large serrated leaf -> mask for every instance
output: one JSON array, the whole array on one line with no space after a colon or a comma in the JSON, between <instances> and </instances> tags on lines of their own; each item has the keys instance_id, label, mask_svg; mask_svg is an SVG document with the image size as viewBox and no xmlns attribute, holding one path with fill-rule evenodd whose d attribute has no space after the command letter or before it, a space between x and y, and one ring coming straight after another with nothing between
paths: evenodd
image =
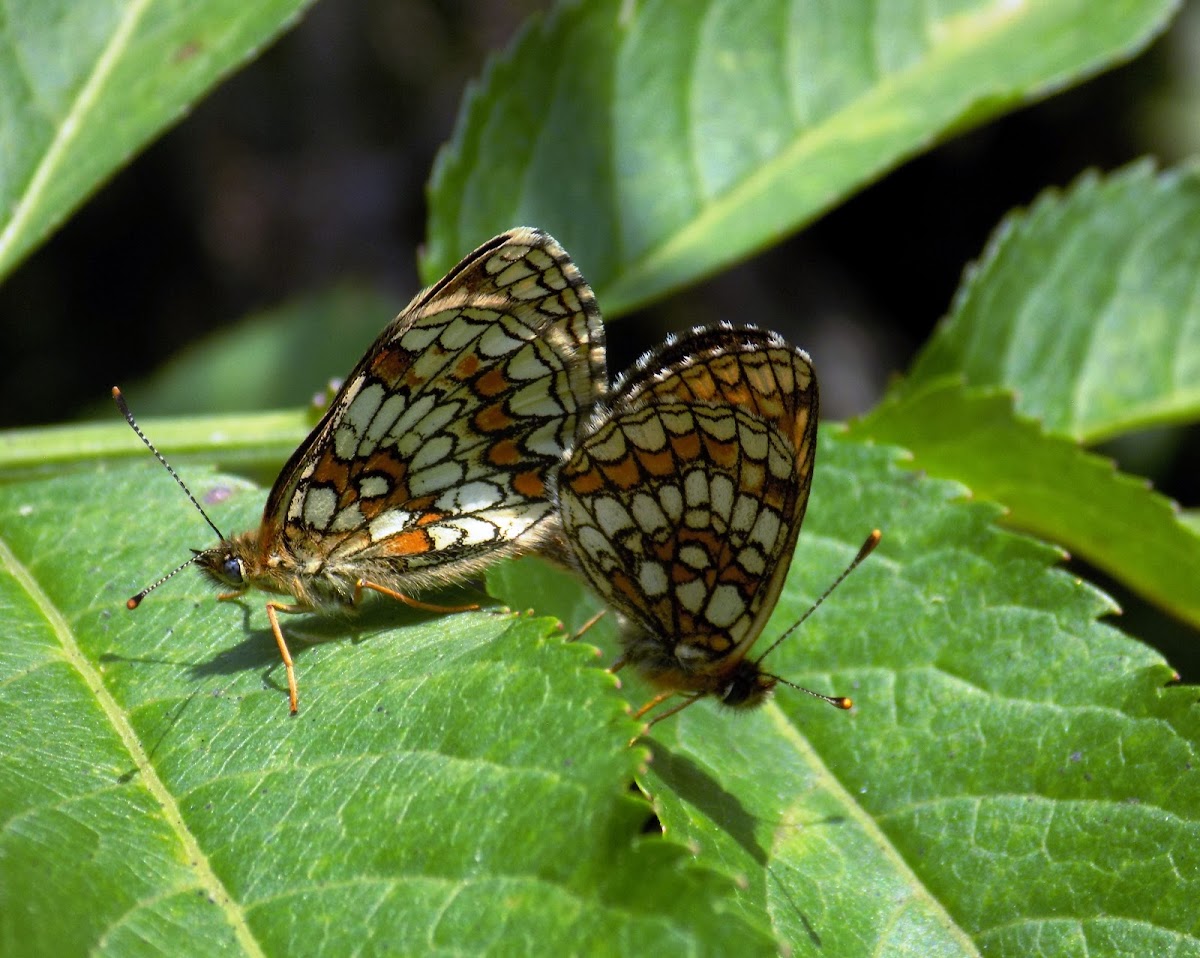
<instances>
[{"instance_id":1,"label":"large serrated leaf","mask_svg":"<svg viewBox=\"0 0 1200 958\"><path fill-rule=\"evenodd\" d=\"M995 233L982 262L970 272L950 314L914 364L908 385L917 390L946 375L963 375L972 386L998 386L1016 391L1018 411L1039 420L1048 432L1088 442L1145 426L1196 419L1200 414L1200 303L1196 278L1200 273L1200 169L1193 167L1157 174L1149 163L1139 163L1111 177L1085 176L1066 193L1048 192L1030 210L1011 216Z\"/></svg>"},{"instance_id":2,"label":"large serrated leaf","mask_svg":"<svg viewBox=\"0 0 1200 958\"><path fill-rule=\"evenodd\" d=\"M702 4L601 2L559 5L547 19L533 22L506 54L493 61L467 99L452 140L440 155L430 186L430 223L422 275L431 282L480 241L516 223L535 223L553 232L579 262L610 318L769 245L929 144L1133 54L1162 29L1177 5L1173 0L1088 4L1065 0L1017 5L978 0L920 7L855 0L833 4L720 0Z\"/></svg>"},{"instance_id":3,"label":"large serrated leaf","mask_svg":"<svg viewBox=\"0 0 1200 958\"><path fill-rule=\"evenodd\" d=\"M6 637L0 645L0 948L5 954L178 953L182 942L202 943L196 951L259 954L452 953L523 950L662 953L774 953L771 939L728 909L732 883L690 863L677 845L638 837L649 810L626 791L644 753L623 744L635 728L588 648L562 645L550 622L490 611L435 617L378 602L351 620L288 617L285 622L300 676L301 714L288 717L280 664L257 595L238 603L218 604L190 569L129 612L123 599L210 534L155 463L94 468L0 488L0 593ZM236 480L191 476L217 521L236 528L254 522L263 493Z\"/></svg>"},{"instance_id":4,"label":"large serrated leaf","mask_svg":"<svg viewBox=\"0 0 1200 958\"><path fill-rule=\"evenodd\" d=\"M1094 588L1054 568L1058 551L993 527L996 508L960 499L961 488L920 478L896 466L890 451L826 440L819 453L811 502L792 571L766 633L767 641L795 621L851 557L870 523L885 532L879 550L768 661L778 674L821 691L853 695L857 707L847 716L782 686L769 705L750 715L725 713L711 702L697 704L650 730L653 760L644 778L668 835L689 840L701 861L741 877L739 901L748 922L768 924L798 954L867 955L1200 954L1200 929L1192 903L1200 892L1200 721L1194 688L1164 688L1174 674L1155 652L1095 619L1114 606ZM497 573L491 586L521 606L539 589L532 563L517 576ZM649 690L621 671L631 701L640 702Z\"/></svg>"},{"instance_id":5,"label":"large serrated leaf","mask_svg":"<svg viewBox=\"0 0 1200 958\"><path fill-rule=\"evenodd\" d=\"M871 524L884 528L884 544L771 659L784 677L858 701L848 716L784 687L758 714L732 717L703 702L653 729L648 787L670 838L689 840L702 868L689 867L676 846L633 841L646 810L621 793L643 752L623 745L634 727L586 643L612 630L611 616L572 648L553 638L547 621L486 612L434 618L376 602L355 620L285 619L299 666L303 712L288 719L280 666L257 598L219 605L188 572L129 613L121 601L208 533L152 464L103 468L0 488L5 624L0 736L0 943L31 953L77 953L101 942L170 942L178 931L249 953L376 951L509 950L525 945L609 951L770 949L768 930L800 951L820 942L824 954L1027 952L1042 933L1066 954L1071 934L1093 943L1092 953L1153 952L1169 939L1179 954L1200 953L1191 907L1200 878L1195 690L1161 690L1172 673L1156 654L1093 619L1111 606L1091 588L1047 567L1058 553L991 528L992 510L951 498L954 490L899 470L885 451L827 440L820 450L811 506L792 573L767 633L777 636L841 569ZM577 624L593 609L561 571L539 576L528 561L491 577L565 609ZM237 482L201 475L196 487L223 525L252 524L263 494ZM624 696L638 704L650 692L623 671Z\"/></svg>"}]
</instances>

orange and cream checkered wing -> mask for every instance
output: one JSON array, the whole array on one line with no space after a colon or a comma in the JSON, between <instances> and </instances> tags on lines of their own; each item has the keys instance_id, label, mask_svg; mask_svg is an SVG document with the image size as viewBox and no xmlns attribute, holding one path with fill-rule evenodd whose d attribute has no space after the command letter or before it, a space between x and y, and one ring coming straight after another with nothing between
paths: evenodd
<instances>
[{"instance_id":1,"label":"orange and cream checkered wing","mask_svg":"<svg viewBox=\"0 0 1200 958\"><path fill-rule=\"evenodd\" d=\"M467 257L439 283L418 295L366 353L309 439L297 449L273 488L264 513L264 544L276 538L303 564L385 564L417 585L441 581L514 549L550 512L546 482L606 385L602 326L592 292L565 252L547 233L523 227L497 237Z\"/></svg>"},{"instance_id":2,"label":"orange and cream checkered wing","mask_svg":"<svg viewBox=\"0 0 1200 958\"><path fill-rule=\"evenodd\" d=\"M816 379L808 357L771 332L724 326L671 339L663 348L646 356L615 388L611 408L596 413L559 475L556 492L562 536L592 587L632 623L625 639L625 657L659 684L680 691L713 693L762 632L787 574L807 502L815 456L818 398Z\"/></svg>"}]
</instances>

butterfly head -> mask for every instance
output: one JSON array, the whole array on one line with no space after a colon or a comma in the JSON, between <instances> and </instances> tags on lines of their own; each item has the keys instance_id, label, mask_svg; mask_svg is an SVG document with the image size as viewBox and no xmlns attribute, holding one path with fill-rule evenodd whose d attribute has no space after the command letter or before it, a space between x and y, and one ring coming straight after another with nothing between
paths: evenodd
<instances>
[{"instance_id":1,"label":"butterfly head","mask_svg":"<svg viewBox=\"0 0 1200 958\"><path fill-rule=\"evenodd\" d=\"M220 588L235 594L243 592L252 587L265 588L274 592L273 583L265 582L272 577L265 572L258 546L259 535L252 531L223 540L214 547L204 550L193 550L195 563L208 579Z\"/></svg>"},{"instance_id":2,"label":"butterfly head","mask_svg":"<svg viewBox=\"0 0 1200 958\"><path fill-rule=\"evenodd\" d=\"M780 679L763 671L756 662L732 651L732 640L725 634L690 636L672 645L656 635L627 623L622 637L623 647L622 664L632 665L652 684L667 692L676 692L695 698L712 696L730 708L751 709L762 704Z\"/></svg>"},{"instance_id":3,"label":"butterfly head","mask_svg":"<svg viewBox=\"0 0 1200 958\"><path fill-rule=\"evenodd\" d=\"M789 681L762 668L761 662L780 645L877 546L881 537L879 530L873 530L849 565L798 621L754 660L744 656L751 642L733 643L730 637L720 632L690 637L673 644L645 628L628 630L623 636L624 652L619 664L631 664L663 691L634 714L638 718L676 692L685 696L683 702L659 714L650 721L652 725L705 697L713 697L731 709L748 710L762 705L776 686L781 683L844 710L853 708L853 700L847 697L827 695Z\"/></svg>"},{"instance_id":4,"label":"butterfly head","mask_svg":"<svg viewBox=\"0 0 1200 958\"><path fill-rule=\"evenodd\" d=\"M239 591L244 590L248 586L246 566L242 558L235 554L229 541L223 541L219 546L206 550L193 550L196 564L209 578L219 586Z\"/></svg>"},{"instance_id":5,"label":"butterfly head","mask_svg":"<svg viewBox=\"0 0 1200 958\"><path fill-rule=\"evenodd\" d=\"M722 682L713 693L723 705L736 709L751 709L762 705L779 680L774 676L761 670L756 661L741 659L722 678Z\"/></svg>"}]
</instances>

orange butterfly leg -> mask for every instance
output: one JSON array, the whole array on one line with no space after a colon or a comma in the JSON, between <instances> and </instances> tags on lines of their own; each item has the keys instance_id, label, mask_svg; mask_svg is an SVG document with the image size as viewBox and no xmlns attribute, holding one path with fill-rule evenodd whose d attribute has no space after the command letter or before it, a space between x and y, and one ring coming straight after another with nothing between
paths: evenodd
<instances>
[{"instance_id":1,"label":"orange butterfly leg","mask_svg":"<svg viewBox=\"0 0 1200 958\"><path fill-rule=\"evenodd\" d=\"M705 697L704 693L694 693L690 694L678 693L685 695L684 700L679 704L657 715L645 724L641 732L628 742L630 747L655 724L677 713ZM677 693L669 690L659 694L644 705L634 714L633 718L641 718L649 711Z\"/></svg>"},{"instance_id":2,"label":"orange butterfly leg","mask_svg":"<svg viewBox=\"0 0 1200 958\"><path fill-rule=\"evenodd\" d=\"M608 613L606 609L602 609L595 614L583 623L575 633L565 641L574 642L578 640ZM614 669L609 671L616 671Z\"/></svg>"},{"instance_id":3,"label":"orange butterfly leg","mask_svg":"<svg viewBox=\"0 0 1200 958\"><path fill-rule=\"evenodd\" d=\"M416 609L438 613L453 613L479 610L479 604L450 607L421 602L404 594L368 580L359 580L355 586L354 601L356 605L361 596L362 588L370 589L394 599Z\"/></svg>"},{"instance_id":4,"label":"orange butterfly leg","mask_svg":"<svg viewBox=\"0 0 1200 958\"><path fill-rule=\"evenodd\" d=\"M290 605L274 602L267 602L266 609L272 630L285 666L289 696L290 711L293 715L298 713L298 692L293 661L283 635L276 612L297 613L311 611L308 607L297 605Z\"/></svg>"},{"instance_id":5,"label":"orange butterfly leg","mask_svg":"<svg viewBox=\"0 0 1200 958\"><path fill-rule=\"evenodd\" d=\"M705 697L703 693L686 694L683 702L657 715L648 723L648 727L653 725L677 713ZM657 696L637 713L637 717L641 717L647 711L674 693L668 692Z\"/></svg>"},{"instance_id":6,"label":"orange butterfly leg","mask_svg":"<svg viewBox=\"0 0 1200 958\"><path fill-rule=\"evenodd\" d=\"M634 713L633 718L640 719L648 712L658 705L676 694L674 690L668 690L658 694ZM673 709L663 715L657 717L649 724L653 724L667 715L671 714L678 709Z\"/></svg>"}]
</instances>

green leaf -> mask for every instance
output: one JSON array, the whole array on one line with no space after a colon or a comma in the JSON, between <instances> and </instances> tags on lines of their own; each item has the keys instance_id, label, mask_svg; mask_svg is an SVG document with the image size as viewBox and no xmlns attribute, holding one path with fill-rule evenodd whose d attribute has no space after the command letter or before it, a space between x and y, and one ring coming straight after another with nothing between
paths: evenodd
<instances>
[{"instance_id":1,"label":"green leaf","mask_svg":"<svg viewBox=\"0 0 1200 958\"><path fill-rule=\"evenodd\" d=\"M1007 507L1005 523L1060 544L1181 619L1200 627L1200 534L1180 521L1178 507L1152 490L1145 480L1115 471L1111 461L1081 450L1073 441L1047 435L1037 423L1014 413L1011 396L990 390L964 389L959 383L942 381L904 391L902 396L888 400L850 427L850 435L905 447L913 452L912 466L935 476L957 479L969 486L974 494Z\"/></svg>"},{"instance_id":2,"label":"green leaf","mask_svg":"<svg viewBox=\"0 0 1200 958\"><path fill-rule=\"evenodd\" d=\"M126 397L144 431L174 463L182 463L195 453L225 466L276 465L285 460L313 426L314 416L294 411L247 414L245 410L300 405L313 399L318 386L350 370L398 310L395 302L377 291L344 285L254 316L236 327L213 334L170 361L145 383L121 384ZM98 457L145 456L145 451L110 403L98 409L107 422L0 431L0 479L51 466L92 461ZM167 419L153 418L165 414L180 414L203 409L210 415Z\"/></svg>"},{"instance_id":3,"label":"green leaf","mask_svg":"<svg viewBox=\"0 0 1200 958\"><path fill-rule=\"evenodd\" d=\"M1066 194L1047 193L1030 211L1010 217L995 234L981 263L968 274L952 311L914 365L913 370L882 405L851 428L856 437L901 445L913 452L915 467L965 483L978 495L1007 507L1007 523L1065 546L1155 604L1193 625L1200 624L1200 537L1179 518L1177 508L1139 479L1115 472L1109 462L1079 450L1073 439L1091 440L1148 425L1194 419L1200 414L1200 318L1195 279L1200 267L1200 167L1158 174L1144 162L1104 180L1089 174ZM1016 411L1005 391L1016 389Z\"/></svg>"},{"instance_id":4,"label":"green leaf","mask_svg":"<svg viewBox=\"0 0 1200 958\"><path fill-rule=\"evenodd\" d=\"M332 378L346 375L403 305L379 291L344 283L250 317L195 344L160 368L147 384L124 384L126 393L144 414L171 415L230 413L303 406L311 400L315 389Z\"/></svg>"},{"instance_id":5,"label":"green leaf","mask_svg":"<svg viewBox=\"0 0 1200 958\"><path fill-rule=\"evenodd\" d=\"M189 569L128 613L122 601L210 535L155 464L107 466L0 488L0 597L8 630L0 655L0 949L36 956L190 938L251 952L395 951L553 949L585 952L772 951L771 938L831 955L899 952L904 939L921 953L994 953L1069 952L1072 939L1091 943L1091 952L1200 953L1192 905L1200 889L1196 690L1161 688L1172 672L1154 652L1093 619L1112 606L1092 588L1049 567L1058 553L992 527L995 509L957 499L957 489L898 469L890 452L824 437L809 512L789 581L765 635L778 635L839 572L872 524L884 529L883 545L769 661L791 681L856 698L856 710L842 714L785 687L758 713L733 717L704 702L652 728L650 772L642 774L669 839L635 838L648 811L624 791L644 756L622 702L642 703L650 691L626 670L619 693L590 646L615 629L611 615L570 646L547 620L488 611L435 617L377 601L352 620L297 616L283 620L300 671L301 715L287 717L282 671L259 596L218 604ZM596 606L566 574L526 559L488 577L523 589L509 604L562 603L577 626ZM253 525L263 493L223 476L188 476L223 529Z\"/></svg>"},{"instance_id":6,"label":"green leaf","mask_svg":"<svg viewBox=\"0 0 1200 958\"><path fill-rule=\"evenodd\" d=\"M0 600L6 632L0 656L0 951L6 954L177 953L183 941L206 953L293 954L522 952L775 954L774 941L731 912L732 885L669 841L638 836L650 809L627 791L645 750L624 745L636 727L588 647L562 644L551 622L493 611L434 616L375 601L353 620L288 616L284 624L300 673L301 713L289 718L279 658L265 620L262 595L220 604L189 569L129 612L123 599L211 535L151 460L0 487ZM264 493L225 476L190 476L197 493L224 528L254 524Z\"/></svg>"},{"instance_id":7,"label":"green leaf","mask_svg":"<svg viewBox=\"0 0 1200 958\"><path fill-rule=\"evenodd\" d=\"M1094 588L1054 567L1058 550L995 528L996 507L961 499L961 488L900 469L892 452L826 436L818 454L810 507L787 584L762 640L769 641L797 619L849 561L871 524L883 529L882 545L768 661L774 672L818 691L854 694L855 710L843 714L784 686L756 713L732 714L704 701L653 727L647 741L655 754L643 781L669 837L690 842L699 861L739 877L739 906L747 922L769 926L796 954L861 955L1200 954L1195 902L1200 894L1200 726L1195 688L1164 687L1174 674L1155 652L1095 619L1114 605ZM539 590L531 561L518 576L497 573L488 581L516 607ZM626 670L619 673L631 702L641 703L650 691ZM561 600L552 568L543 583L548 605Z\"/></svg>"},{"instance_id":8,"label":"green leaf","mask_svg":"<svg viewBox=\"0 0 1200 958\"><path fill-rule=\"evenodd\" d=\"M216 456L222 463L257 464L271 463L277 468L312 428L311 418L298 411L168 419L139 420L141 428L174 463L183 462L189 455L202 456L210 462ZM144 460L147 450L113 409L111 422L0 431L0 479L8 480L34 473L54 472L66 465L91 465L97 458L134 457Z\"/></svg>"},{"instance_id":9,"label":"green leaf","mask_svg":"<svg viewBox=\"0 0 1200 958\"><path fill-rule=\"evenodd\" d=\"M1119 4L1090 4L1061 0L1019 5L970 0L930 8L852 0L833 4L717 0L706 4L598 2L559 5L548 18L532 22L506 53L493 61L467 98L452 139L440 155L429 188L430 222L422 275L431 283L481 240L517 223L534 223L553 232L581 265L608 317L615 316L764 248L934 142L1064 86L1139 51L1163 28L1178 5L1174 0L1132 0Z\"/></svg>"},{"instance_id":10,"label":"green leaf","mask_svg":"<svg viewBox=\"0 0 1200 958\"><path fill-rule=\"evenodd\" d=\"M178 118L202 95L294 21L312 0L200 0L185 4L169 4L147 0L15 0L5 6L0 51L0 278L5 274L122 164Z\"/></svg>"},{"instance_id":11,"label":"green leaf","mask_svg":"<svg viewBox=\"0 0 1200 958\"><path fill-rule=\"evenodd\" d=\"M981 263L970 272L949 316L914 364L907 388L921 389L947 374L964 375L972 386L1001 386L1016 391L1018 412L1039 419L1048 432L1090 442L1149 425L1194 420L1200 415L1200 300L1196 293L1196 277L1200 271L1200 167L1155 174L1151 164L1139 163L1109 178L1086 175L1064 195L1049 191L1029 211L1011 216L995 233Z\"/></svg>"},{"instance_id":12,"label":"green leaf","mask_svg":"<svg viewBox=\"0 0 1200 958\"><path fill-rule=\"evenodd\" d=\"M1200 535L1200 510L1188 510L1180 513L1179 517L1180 522Z\"/></svg>"}]
</instances>

